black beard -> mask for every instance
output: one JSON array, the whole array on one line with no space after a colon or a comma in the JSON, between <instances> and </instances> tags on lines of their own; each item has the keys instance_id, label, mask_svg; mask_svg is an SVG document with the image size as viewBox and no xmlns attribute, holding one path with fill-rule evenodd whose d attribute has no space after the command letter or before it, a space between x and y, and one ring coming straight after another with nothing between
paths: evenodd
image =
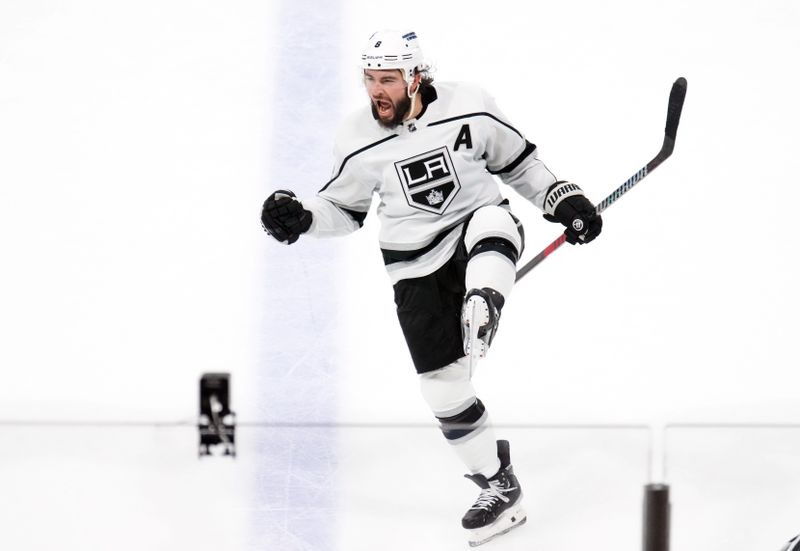
<instances>
[{"instance_id":1,"label":"black beard","mask_svg":"<svg viewBox=\"0 0 800 551\"><path fill-rule=\"evenodd\" d=\"M388 122L383 120L379 117L377 109L374 102L370 102L373 116L381 126L387 129L393 129L400 125L410 111L411 107L411 99L406 95L394 106L395 110L395 116Z\"/></svg>"}]
</instances>

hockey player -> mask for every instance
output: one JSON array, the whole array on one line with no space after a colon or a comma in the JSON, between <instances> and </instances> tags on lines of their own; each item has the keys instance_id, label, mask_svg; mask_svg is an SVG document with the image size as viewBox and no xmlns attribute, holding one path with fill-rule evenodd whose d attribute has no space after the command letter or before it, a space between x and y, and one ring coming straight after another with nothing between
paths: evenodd
<instances>
[{"instance_id":1,"label":"hockey player","mask_svg":"<svg viewBox=\"0 0 800 551\"><path fill-rule=\"evenodd\" d=\"M473 546L520 525L527 519L521 505L522 490L511 466L509 442L497 439L471 381L473 361L486 354L515 281L516 264L524 245L522 228L499 191L498 178L543 210L547 219L564 225L568 243L590 243L601 232L602 220L577 185L558 179L538 158L536 146L511 124L483 89L466 83L433 83L414 32L380 31L371 36L362 53L361 64L369 105L348 117L335 140L335 164L332 177L315 196L300 200L291 191L277 190L264 201L261 218L264 229L278 241L292 245L303 233L320 237L344 235L359 229L364 221L374 194L378 194L379 243L394 291L397 313L420 382L422 394L440 423L442 432L469 471L468 477L480 487L480 496L461 520Z\"/></svg>"}]
</instances>

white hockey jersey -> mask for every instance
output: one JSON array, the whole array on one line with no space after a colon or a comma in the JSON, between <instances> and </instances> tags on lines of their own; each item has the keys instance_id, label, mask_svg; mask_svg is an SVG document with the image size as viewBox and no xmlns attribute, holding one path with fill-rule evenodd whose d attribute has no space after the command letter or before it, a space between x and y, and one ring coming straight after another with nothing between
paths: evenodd
<instances>
[{"instance_id":1,"label":"white hockey jersey","mask_svg":"<svg viewBox=\"0 0 800 551\"><path fill-rule=\"evenodd\" d=\"M422 95L424 107L420 115L391 130L379 126L368 106L354 113L345 121L336 138L335 150L336 162L331 179L314 198L303 200L303 206L314 214L309 234L320 236L342 235L359 229L370 207L374 193L378 195L377 215L380 223L379 240L387 270L393 283L402 279L425 276L441 267L453 254L461 237L464 223L475 210L486 205L499 205L503 200L495 175L541 209L547 189L557 179L537 157L536 147L511 125L486 92L477 86L461 83L437 83Z\"/></svg>"}]
</instances>

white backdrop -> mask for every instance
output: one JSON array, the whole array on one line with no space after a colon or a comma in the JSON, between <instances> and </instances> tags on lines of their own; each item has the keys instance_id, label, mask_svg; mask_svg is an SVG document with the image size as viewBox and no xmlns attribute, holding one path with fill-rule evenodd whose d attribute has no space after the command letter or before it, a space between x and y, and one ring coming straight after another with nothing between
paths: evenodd
<instances>
[{"instance_id":1,"label":"white backdrop","mask_svg":"<svg viewBox=\"0 0 800 551\"><path fill-rule=\"evenodd\" d=\"M313 2L145 2L130 6L87 1L60 2L7 0L0 5L0 243L3 255L0 294L0 421L0 474L16 491L0 499L4 517L16 509L54 523L60 510L40 509L41 502L79 487L99 499L79 504L100 519L110 503L143 526L158 526L165 514L133 512L123 496L142 484L156 493L166 474L184 468L186 488L202 486L209 472L193 463L193 436L137 440L149 461L131 461L124 431L103 437L116 452L108 462L136 476L117 476L90 445L66 458L51 433L19 429L18 420L194 420L197 378L204 371L232 371L235 407L243 421L382 422L431 423L395 319L390 284L381 265L374 212L361 231L336 243L307 240L287 249L269 241L256 220L261 201L273 188L288 187L310 194L329 178L333 129L344 114L365 101L357 69L358 49L375 28L399 27L415 29L441 80L470 80L484 85L557 175L577 182L598 202L648 161L660 147L669 85L680 75L688 78L689 88L674 156L606 212L603 235L588 247L564 247L524 279L511 295L496 344L475 378L480 394L500 427L513 423L799 423L794 338L799 301L795 213L800 83L794 68L800 53L800 7L788 1L558 2L344 2L319 5ZM376 534L362 540L351 527L390 505L416 521L413 495L388 503L379 490L362 501L351 492L363 472L371 488L395 488L385 477L400 477L399 495L419 480L426 492L461 492L425 523L454 524L473 492L434 429L372 436L344 428L327 432L317 455L310 435L277 438L294 452L280 456L263 435L251 438L250 456L222 468L230 483L215 491L238 512L218 535L164 532L155 547L218 545L235 532L242 548L372 549ZM725 550L774 547L797 531L799 481L797 432L776 432L763 437L709 435L707 448L683 435L672 437L677 547L705 550L733 525L751 522L765 528L729 542ZM543 483L529 494L533 510L541 513L513 545L546 544L556 550L584 540L568 518L549 524L540 503L569 504L577 523L603 511L602 500L557 501L571 497ZM325 539L287 507L270 506L275 493L252 491L267 478L290 494L307 471L313 484L325 486L323 504L311 516L340 528L337 541ZM563 452L587 468L615 463L579 459L600 449L592 438L565 448L514 431L530 479L550 470L531 468ZM525 222L529 258L559 233L509 190L512 206ZM41 533L28 540L33 522L7 534L16 549L79 548L79 540ZM594 527L600 542L625 534L626 548L635 549L638 518ZM646 443L609 448L606 455L645 463ZM750 492L705 491L702 474L720 476L719 489L743 477ZM189 490L168 501L174 518L185 519L196 499ZM632 468L625 492L637 493L647 474L644 465ZM74 465L66 489L54 483L58 465ZM767 505L761 511L742 506L755 496ZM285 464L293 466L293 482L281 482ZM120 485L117 493L102 491L111 476ZM433 531L442 543L460 535ZM693 449L707 459L686 462ZM96 541L120 531L115 524Z\"/></svg>"}]
</instances>

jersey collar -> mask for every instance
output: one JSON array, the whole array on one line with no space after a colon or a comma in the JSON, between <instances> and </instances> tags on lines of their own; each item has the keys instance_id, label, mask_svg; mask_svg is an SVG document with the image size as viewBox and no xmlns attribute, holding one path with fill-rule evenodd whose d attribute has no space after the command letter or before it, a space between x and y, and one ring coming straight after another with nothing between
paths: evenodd
<instances>
[{"instance_id":1,"label":"jersey collar","mask_svg":"<svg viewBox=\"0 0 800 551\"><path fill-rule=\"evenodd\" d=\"M425 86L420 89L420 95L422 103L422 108L420 112L416 118L418 120L422 118L427 109L428 105L437 99L438 95L434 86L430 85L429 86Z\"/></svg>"}]
</instances>

